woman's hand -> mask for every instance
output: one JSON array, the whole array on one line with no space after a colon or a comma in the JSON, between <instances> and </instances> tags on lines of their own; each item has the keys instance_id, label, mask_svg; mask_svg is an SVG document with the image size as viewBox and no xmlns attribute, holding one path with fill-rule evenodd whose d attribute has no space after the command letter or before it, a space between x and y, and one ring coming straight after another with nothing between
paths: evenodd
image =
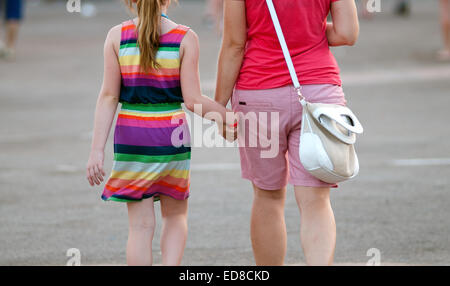
<instances>
[{"instance_id":1,"label":"woman's hand","mask_svg":"<svg viewBox=\"0 0 450 286\"><path fill-rule=\"evenodd\" d=\"M103 182L105 174L103 167L104 157L104 151L96 150L92 150L89 157L86 169L86 177L89 182L90 186L99 185Z\"/></svg>"}]
</instances>

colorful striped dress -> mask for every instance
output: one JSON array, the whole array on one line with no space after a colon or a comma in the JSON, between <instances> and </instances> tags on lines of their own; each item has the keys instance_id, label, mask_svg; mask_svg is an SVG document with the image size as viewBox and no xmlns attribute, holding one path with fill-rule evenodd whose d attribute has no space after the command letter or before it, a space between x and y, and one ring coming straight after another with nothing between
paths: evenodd
<instances>
[{"instance_id":1,"label":"colorful striped dress","mask_svg":"<svg viewBox=\"0 0 450 286\"><path fill-rule=\"evenodd\" d=\"M140 68L140 53L137 43L137 35L135 23L131 20L122 24L122 28L119 59L122 78L120 100L122 106L117 119L114 136L114 160L112 172L106 184L101 199L122 202L131 202L153 197L158 200L160 195L166 195L181 200L188 198L189 194L190 162L190 136L185 114L181 106L183 100L180 83L180 63L179 50L181 42L189 28L181 25L167 33L160 36L160 46L156 56L159 67L143 73Z\"/></svg>"}]
</instances>

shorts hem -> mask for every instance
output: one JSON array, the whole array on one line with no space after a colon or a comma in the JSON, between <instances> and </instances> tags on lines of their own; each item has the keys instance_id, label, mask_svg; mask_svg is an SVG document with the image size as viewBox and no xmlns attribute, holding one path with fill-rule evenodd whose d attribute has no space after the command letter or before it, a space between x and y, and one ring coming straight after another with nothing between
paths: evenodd
<instances>
[{"instance_id":1,"label":"shorts hem","mask_svg":"<svg viewBox=\"0 0 450 286\"><path fill-rule=\"evenodd\" d=\"M270 185L262 184L258 182L257 183L255 179L250 176L246 174L242 174L241 176L242 178L250 181L256 186L261 189L266 190L278 190L283 188L287 186L288 183L290 184L294 186L311 187L321 187L338 188L338 184L329 184L325 182L321 183L322 182L304 180L300 181L296 180L289 180L286 184L280 185Z\"/></svg>"},{"instance_id":2,"label":"shorts hem","mask_svg":"<svg viewBox=\"0 0 450 286\"><path fill-rule=\"evenodd\" d=\"M250 181L256 186L261 189L266 190L270 190L268 191L274 190L278 190L283 188L287 186L287 183L283 185L279 185L275 186L271 185L266 185L259 183L255 182L255 179L251 178L251 176L249 176L242 174L242 178Z\"/></svg>"},{"instance_id":3,"label":"shorts hem","mask_svg":"<svg viewBox=\"0 0 450 286\"><path fill-rule=\"evenodd\" d=\"M300 181L296 180L289 180L289 184L294 185L292 186L310 187L325 187L334 188L338 188L338 185L336 184L330 184L325 182L321 182L305 180Z\"/></svg>"}]
</instances>

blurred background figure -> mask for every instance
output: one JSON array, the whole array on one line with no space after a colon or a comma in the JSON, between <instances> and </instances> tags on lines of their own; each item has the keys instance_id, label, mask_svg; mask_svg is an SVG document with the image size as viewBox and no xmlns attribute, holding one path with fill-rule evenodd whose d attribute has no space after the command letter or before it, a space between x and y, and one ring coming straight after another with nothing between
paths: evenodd
<instances>
[{"instance_id":1,"label":"blurred background figure","mask_svg":"<svg viewBox=\"0 0 450 286\"><path fill-rule=\"evenodd\" d=\"M5 16L5 20L4 25L0 25L0 29L4 27L5 37L5 42L4 44L0 42L0 58L4 58L8 60L14 60L16 52L16 46L20 23L22 19L23 9L23 0L0 0L0 8L3 12Z\"/></svg>"},{"instance_id":2,"label":"blurred background figure","mask_svg":"<svg viewBox=\"0 0 450 286\"><path fill-rule=\"evenodd\" d=\"M222 28L223 6L223 0L206 0L207 3L206 8L204 19L204 23L208 25L209 27L210 28L214 28L220 35L222 32Z\"/></svg>"},{"instance_id":3,"label":"blurred background figure","mask_svg":"<svg viewBox=\"0 0 450 286\"><path fill-rule=\"evenodd\" d=\"M369 12L368 8L369 0L363 0L359 2L361 3L360 4L358 8L360 12L359 11L360 17L361 17L365 19L372 19L373 15L373 13Z\"/></svg>"},{"instance_id":4,"label":"blurred background figure","mask_svg":"<svg viewBox=\"0 0 450 286\"><path fill-rule=\"evenodd\" d=\"M450 0L440 0L440 7L442 36L443 36L444 47L440 52L439 50L438 56L439 60L448 61L450 60Z\"/></svg>"},{"instance_id":5,"label":"blurred background figure","mask_svg":"<svg viewBox=\"0 0 450 286\"><path fill-rule=\"evenodd\" d=\"M398 15L401 16L409 16L411 11L411 5L409 0L396 0L397 3L396 4L394 12Z\"/></svg>"}]
</instances>

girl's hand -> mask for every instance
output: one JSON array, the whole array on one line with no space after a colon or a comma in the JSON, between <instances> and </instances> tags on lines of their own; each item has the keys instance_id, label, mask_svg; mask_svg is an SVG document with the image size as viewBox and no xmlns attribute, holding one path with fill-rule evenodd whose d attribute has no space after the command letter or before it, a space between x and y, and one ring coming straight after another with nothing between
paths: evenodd
<instances>
[{"instance_id":1,"label":"girl's hand","mask_svg":"<svg viewBox=\"0 0 450 286\"><path fill-rule=\"evenodd\" d=\"M103 183L103 178L105 175L103 168L104 155L104 151L92 150L90 154L86 169L86 176L88 181L91 186L94 186L95 184L100 185L102 181Z\"/></svg>"},{"instance_id":2,"label":"girl's hand","mask_svg":"<svg viewBox=\"0 0 450 286\"><path fill-rule=\"evenodd\" d=\"M91 146L91 151L86 169L86 177L92 187L95 184L100 185L105 175L103 168L104 154L104 147L107 141L114 118L120 97L121 75L118 57L118 53L120 45L121 29L121 25L117 25L110 30L104 45L104 77L102 87L99 95L97 101L94 124L93 136Z\"/></svg>"}]
</instances>

